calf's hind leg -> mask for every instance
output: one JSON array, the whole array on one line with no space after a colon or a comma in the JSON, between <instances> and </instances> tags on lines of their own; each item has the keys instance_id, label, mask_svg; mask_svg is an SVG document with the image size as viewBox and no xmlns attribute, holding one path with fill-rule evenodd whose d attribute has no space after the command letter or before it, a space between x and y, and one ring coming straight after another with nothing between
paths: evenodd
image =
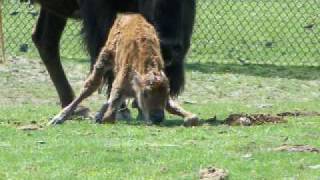
<instances>
[{"instance_id":1,"label":"calf's hind leg","mask_svg":"<svg viewBox=\"0 0 320 180\"><path fill-rule=\"evenodd\" d=\"M110 96L108 100L108 103L103 106L102 109L106 107L105 105L107 105L107 110L102 119L103 120L99 122L101 123L105 123L106 122L110 123L114 123L116 119L116 115L117 111L121 106L124 103L125 97L123 94L123 88L126 81L126 73L125 71L122 71L118 72L116 77L112 85L112 90L111 88ZM103 109L101 113L104 113L105 109L104 110Z\"/></svg>"},{"instance_id":2,"label":"calf's hind leg","mask_svg":"<svg viewBox=\"0 0 320 180\"><path fill-rule=\"evenodd\" d=\"M131 113L127 106L125 102L123 102L120 108L120 109L117 110L116 119L119 119L129 121L131 120ZM105 102L101 107L97 113L96 114L94 118L96 123L101 123L103 120L104 115L106 112L108 108L109 104L108 102ZM113 72L110 73L108 72L105 77L106 78L107 76L108 80L107 82L108 84L107 94L106 94L108 99L109 99L112 88L112 84L114 81Z\"/></svg>"},{"instance_id":3,"label":"calf's hind leg","mask_svg":"<svg viewBox=\"0 0 320 180\"><path fill-rule=\"evenodd\" d=\"M107 72L105 71L111 70L113 66L111 53L104 53L99 56L97 63L94 66L94 68L92 72L85 82L85 84L78 97L76 98L66 107L48 123L50 125L60 124L67 120L81 102L88 97L99 88L102 82L104 74Z\"/></svg>"},{"instance_id":4,"label":"calf's hind leg","mask_svg":"<svg viewBox=\"0 0 320 180\"><path fill-rule=\"evenodd\" d=\"M176 115L177 115L184 118L184 126L195 126L199 125L199 118L194 114L185 110L181 107L171 98L169 98L169 100L167 104L166 109L169 113Z\"/></svg>"},{"instance_id":5,"label":"calf's hind leg","mask_svg":"<svg viewBox=\"0 0 320 180\"><path fill-rule=\"evenodd\" d=\"M131 113L127 106L126 105L124 101L118 110L117 108L115 120L116 119L130 121L131 119ZM109 105L109 102L105 102L101 107L97 113L96 112L95 118L95 122L98 123L102 123L103 121L104 115L108 109Z\"/></svg>"}]
</instances>

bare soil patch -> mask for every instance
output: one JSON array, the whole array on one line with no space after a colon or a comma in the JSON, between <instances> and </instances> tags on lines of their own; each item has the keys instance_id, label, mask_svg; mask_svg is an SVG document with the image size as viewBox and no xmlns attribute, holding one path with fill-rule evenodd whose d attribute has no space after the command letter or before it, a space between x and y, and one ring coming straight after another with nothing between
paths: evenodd
<instances>
[{"instance_id":1,"label":"bare soil patch","mask_svg":"<svg viewBox=\"0 0 320 180\"><path fill-rule=\"evenodd\" d=\"M320 116L320 113L318 112L304 112L297 111L293 112L285 112L279 113L276 115L284 117L285 116L290 117L305 116Z\"/></svg>"},{"instance_id":2,"label":"bare soil patch","mask_svg":"<svg viewBox=\"0 0 320 180\"><path fill-rule=\"evenodd\" d=\"M227 171L223 169L219 169L214 167L210 167L200 170L200 179L203 180L224 180L228 179L228 173Z\"/></svg>"},{"instance_id":3,"label":"bare soil patch","mask_svg":"<svg viewBox=\"0 0 320 180\"><path fill-rule=\"evenodd\" d=\"M313 147L308 145L286 145L286 144L282 146L274 149L275 151L279 151L296 152L305 152L320 153L320 148Z\"/></svg>"},{"instance_id":4,"label":"bare soil patch","mask_svg":"<svg viewBox=\"0 0 320 180\"><path fill-rule=\"evenodd\" d=\"M279 116L275 116L268 114L232 114L227 118L225 119L225 123L231 126L244 126L259 125L267 123L272 123L274 124L279 123L283 123L287 122L283 117Z\"/></svg>"},{"instance_id":5,"label":"bare soil patch","mask_svg":"<svg viewBox=\"0 0 320 180\"><path fill-rule=\"evenodd\" d=\"M41 125L33 124L28 124L30 125L25 125L17 127L18 130L27 131L32 131L41 130L43 127Z\"/></svg>"},{"instance_id":6,"label":"bare soil patch","mask_svg":"<svg viewBox=\"0 0 320 180\"><path fill-rule=\"evenodd\" d=\"M227 124L231 126L246 126L259 125L269 123L275 124L280 123L285 123L288 121L284 118L287 117L295 117L304 116L302 117L309 116L320 116L320 112L311 112L296 111L292 112L285 112L279 113L275 115L267 114L242 114L244 113L238 114L232 114L227 117L224 121L224 124ZM216 118L212 118L207 121L211 122L216 120Z\"/></svg>"}]
</instances>

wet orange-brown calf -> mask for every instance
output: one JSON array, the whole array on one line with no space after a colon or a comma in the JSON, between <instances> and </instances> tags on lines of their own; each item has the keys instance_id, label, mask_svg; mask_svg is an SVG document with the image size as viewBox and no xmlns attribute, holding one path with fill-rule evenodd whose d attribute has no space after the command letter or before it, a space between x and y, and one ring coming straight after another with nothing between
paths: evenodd
<instances>
[{"instance_id":1,"label":"wet orange-brown calf","mask_svg":"<svg viewBox=\"0 0 320 180\"><path fill-rule=\"evenodd\" d=\"M124 101L128 98L135 98L139 108L141 111L145 120L149 122L159 122L163 121L165 108L170 113L183 117L185 120L184 124L187 126L197 125L199 120L197 116L182 109L169 95L169 83L164 71L164 62L161 55L160 44L157 34L153 26L146 21L140 14L131 14L127 13L118 15L118 16L109 34L107 42L101 51L93 70L89 77L88 77L80 94L74 101L60 112L49 124L58 124L64 122L76 108L79 103L98 89L104 81L103 77L106 72L112 70L115 76L110 95L108 100L101 110L100 115L96 117L98 122L114 122L116 117L116 112Z\"/></svg>"}]
</instances>

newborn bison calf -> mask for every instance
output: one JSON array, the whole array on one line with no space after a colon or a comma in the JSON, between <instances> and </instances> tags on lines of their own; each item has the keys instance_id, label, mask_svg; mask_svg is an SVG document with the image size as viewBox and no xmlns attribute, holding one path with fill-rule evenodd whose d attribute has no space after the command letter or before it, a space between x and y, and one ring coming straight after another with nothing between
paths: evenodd
<instances>
[{"instance_id":1,"label":"newborn bison calf","mask_svg":"<svg viewBox=\"0 0 320 180\"><path fill-rule=\"evenodd\" d=\"M56 124L63 123L72 113L80 102L89 96L101 86L104 82L103 78L106 72L113 71L115 77L108 101L102 108L100 114L96 120L101 123L108 122L112 123L115 122L116 112L126 99L130 97L136 99L138 106L142 113L146 121L159 122L163 121L164 117L164 109L173 114L181 116L185 119L185 126L197 125L198 121L197 116L184 110L175 103L169 96L169 83L164 71L164 62L161 55L159 39L153 26L148 23L140 14L120 14L117 18L109 34L108 40L101 51L93 70L91 74L86 81L83 89L78 97L52 120L49 124Z\"/></svg>"}]
</instances>

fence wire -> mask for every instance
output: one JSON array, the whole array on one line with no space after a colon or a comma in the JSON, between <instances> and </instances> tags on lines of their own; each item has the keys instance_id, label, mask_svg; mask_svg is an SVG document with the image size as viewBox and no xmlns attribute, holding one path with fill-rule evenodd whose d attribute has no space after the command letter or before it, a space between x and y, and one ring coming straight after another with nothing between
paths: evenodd
<instances>
[{"instance_id":1,"label":"fence wire","mask_svg":"<svg viewBox=\"0 0 320 180\"><path fill-rule=\"evenodd\" d=\"M266 1L262 0L241 0L237 1L223 0L216 1L212 0L199 0L197 3L197 19L191 47L188 57L188 63L195 63L208 64L217 63L240 64L264 64L292 66L320 66L320 0L270 0ZM31 40L31 33L39 12L39 7L30 5L27 3L20 3L16 0L4 0L3 5L3 19L6 54L13 56L39 56ZM88 58L80 36L81 22L70 20L64 33L61 43L61 54L64 58L81 59Z\"/></svg>"}]
</instances>

